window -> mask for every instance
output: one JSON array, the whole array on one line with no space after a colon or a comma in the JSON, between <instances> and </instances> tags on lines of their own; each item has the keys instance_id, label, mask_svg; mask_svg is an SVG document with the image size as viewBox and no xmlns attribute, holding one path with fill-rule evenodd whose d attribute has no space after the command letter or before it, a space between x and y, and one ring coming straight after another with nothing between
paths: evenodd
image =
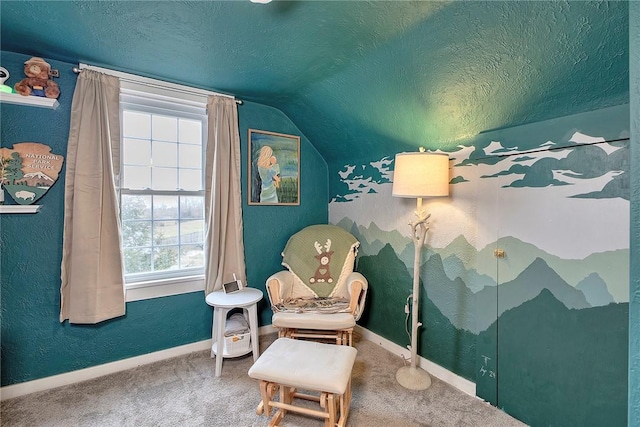
<instances>
[{"instance_id":1,"label":"window","mask_svg":"<svg viewBox=\"0 0 640 427\"><path fill-rule=\"evenodd\" d=\"M121 222L126 290L157 285L174 284L188 278L201 277L204 273L204 243L205 233L204 210L204 151L207 119L204 102L195 102L175 98L159 92L123 84L121 91L121 169L119 179Z\"/></svg>"}]
</instances>

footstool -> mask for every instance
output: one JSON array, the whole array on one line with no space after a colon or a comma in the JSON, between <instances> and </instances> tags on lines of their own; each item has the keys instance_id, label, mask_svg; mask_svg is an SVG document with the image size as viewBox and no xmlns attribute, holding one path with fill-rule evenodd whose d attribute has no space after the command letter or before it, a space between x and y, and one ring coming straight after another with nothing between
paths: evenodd
<instances>
[{"instance_id":1,"label":"footstool","mask_svg":"<svg viewBox=\"0 0 640 427\"><path fill-rule=\"evenodd\" d=\"M268 426L277 426L288 411L324 418L326 427L345 427L351 399L351 374L357 351L352 347L283 338L279 338L270 345L249 370L249 376L260 381L261 402L256 411L259 416L263 413L269 416L272 408L278 408ZM295 406L292 401L296 398L319 402L321 410ZM318 392L319 396L300 393L296 389ZM279 401L272 400L279 389Z\"/></svg>"}]
</instances>

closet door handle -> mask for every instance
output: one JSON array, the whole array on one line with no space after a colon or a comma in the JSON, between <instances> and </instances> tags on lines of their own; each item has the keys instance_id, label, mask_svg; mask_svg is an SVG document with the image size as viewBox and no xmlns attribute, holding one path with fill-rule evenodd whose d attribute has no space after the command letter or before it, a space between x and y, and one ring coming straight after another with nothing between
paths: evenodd
<instances>
[{"instance_id":1,"label":"closet door handle","mask_svg":"<svg viewBox=\"0 0 640 427\"><path fill-rule=\"evenodd\" d=\"M506 254L504 250L502 249L495 249L494 252L494 256L497 258L505 258Z\"/></svg>"}]
</instances>

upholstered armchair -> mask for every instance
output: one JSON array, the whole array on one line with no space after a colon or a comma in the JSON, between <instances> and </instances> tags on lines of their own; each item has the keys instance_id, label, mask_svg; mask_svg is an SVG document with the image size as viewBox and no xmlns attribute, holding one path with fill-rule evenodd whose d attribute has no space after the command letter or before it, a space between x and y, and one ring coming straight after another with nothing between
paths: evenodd
<instances>
[{"instance_id":1,"label":"upholstered armchair","mask_svg":"<svg viewBox=\"0 0 640 427\"><path fill-rule=\"evenodd\" d=\"M273 311L272 323L279 331L279 337L331 340L340 345L352 345L352 336L353 328L363 312L369 283L362 274L353 271L359 243L355 237L340 227L329 225L313 225L303 229L291 237L282 253L284 265L288 270L279 272L267 278L266 287Z\"/></svg>"}]
</instances>

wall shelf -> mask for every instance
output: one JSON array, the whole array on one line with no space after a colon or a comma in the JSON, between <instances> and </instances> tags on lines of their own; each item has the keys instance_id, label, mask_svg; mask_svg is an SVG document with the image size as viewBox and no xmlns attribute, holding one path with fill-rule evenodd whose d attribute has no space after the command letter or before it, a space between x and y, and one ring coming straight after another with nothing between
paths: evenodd
<instances>
[{"instance_id":1,"label":"wall shelf","mask_svg":"<svg viewBox=\"0 0 640 427\"><path fill-rule=\"evenodd\" d=\"M21 105L26 105L40 107L44 108L57 109L59 105L59 103L56 99L43 97L33 96L23 96L16 93L12 93L0 92L0 102Z\"/></svg>"},{"instance_id":2,"label":"wall shelf","mask_svg":"<svg viewBox=\"0 0 640 427\"><path fill-rule=\"evenodd\" d=\"M0 214L16 213L37 213L40 209L42 205L0 205Z\"/></svg>"}]
</instances>

